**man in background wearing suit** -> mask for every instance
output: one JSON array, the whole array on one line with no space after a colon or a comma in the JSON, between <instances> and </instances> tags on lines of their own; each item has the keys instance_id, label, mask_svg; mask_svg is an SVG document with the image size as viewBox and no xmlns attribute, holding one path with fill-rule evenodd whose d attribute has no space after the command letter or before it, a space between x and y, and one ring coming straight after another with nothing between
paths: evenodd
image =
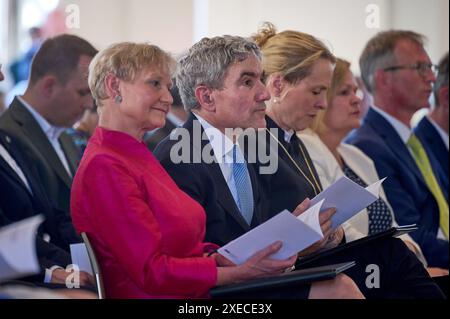
<instances>
[{"instance_id":1,"label":"man in background wearing suit","mask_svg":"<svg viewBox=\"0 0 450 319\"><path fill-rule=\"evenodd\" d=\"M64 284L66 279L71 273L64 270L72 261L68 252L69 244L80 241L67 214L52 207L44 192L34 169L34 160L31 155L25 153L19 143L0 130L0 227L19 221L41 213L46 219L39 229L36 244L36 251L40 268L39 274L34 276L22 279L36 283L51 283ZM90 282L91 278L82 272L80 276L80 283L84 285ZM0 82L5 78L0 69ZM43 237L49 239L44 241Z\"/></svg>"},{"instance_id":2,"label":"man in background wearing suit","mask_svg":"<svg viewBox=\"0 0 450 319\"><path fill-rule=\"evenodd\" d=\"M49 198L57 204L58 208L68 213L72 178L78 165L78 151L70 137L63 131L67 128L71 127L82 115L85 109L91 108L93 103L87 80L89 63L97 52L95 48L86 41L74 35L62 35L45 41L37 53L32 63L30 76L29 85L24 95L16 97L9 108L0 118L0 129L20 141L31 154L36 157L39 174Z\"/></svg>"},{"instance_id":3,"label":"man in background wearing suit","mask_svg":"<svg viewBox=\"0 0 450 319\"><path fill-rule=\"evenodd\" d=\"M363 150L374 162L380 177L388 177L384 184L387 197L393 208L397 221L400 225L417 224L420 229L410 234L421 247L429 266L449 269L448 218L449 214L448 202L440 186L443 175L436 160L432 154L426 155L423 147L411 130L410 125L411 118L418 109L429 106L429 98L435 78L431 61L423 46L424 40L423 36L411 31L398 31L394 30L379 33L367 43L360 59L360 66L364 83L374 98L374 102L364 119L361 127L349 135L347 141Z\"/></svg>"},{"instance_id":4,"label":"man in background wearing suit","mask_svg":"<svg viewBox=\"0 0 450 319\"><path fill-rule=\"evenodd\" d=\"M449 70L449 54L447 53L442 59L439 64L439 73L435 84L433 90L435 101L435 106L432 110L429 115L424 117L419 123L414 131L426 149L434 155L444 173L445 177L444 185L442 185L448 199L449 154Z\"/></svg>"}]
</instances>

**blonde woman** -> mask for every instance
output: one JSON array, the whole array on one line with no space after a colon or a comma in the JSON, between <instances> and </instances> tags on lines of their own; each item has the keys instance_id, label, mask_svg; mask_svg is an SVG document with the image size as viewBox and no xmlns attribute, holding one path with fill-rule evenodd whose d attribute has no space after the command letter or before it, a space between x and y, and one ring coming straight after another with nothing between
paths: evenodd
<instances>
[{"instance_id":1,"label":"blonde woman","mask_svg":"<svg viewBox=\"0 0 450 319\"><path fill-rule=\"evenodd\" d=\"M262 50L263 67L266 77L266 85L272 97L267 103L266 118L268 128L278 130L278 136L268 135L270 139L274 139L278 146L279 164L277 172L272 177L259 177L266 180L264 185L269 185L267 190L273 203L278 196L278 205L279 211L292 208L306 197L312 198L322 191L322 185L313 162L304 144L295 133L305 129L312 123L319 113L327 107L327 93L332 83L333 72L336 59L326 46L319 40L308 34L290 30L278 33L272 24L267 24L253 37ZM353 247L330 256L321 261L327 263L349 260L356 260L356 266L347 273L356 283L367 298L439 298L443 295L432 281L421 263L402 241L394 238L387 238L362 246ZM365 282L367 277L366 268L367 264L377 264L384 275L381 278L380 289L367 289ZM343 228L327 232L325 239L320 245L324 248L329 248L340 244L344 236ZM313 265L319 265L318 261Z\"/></svg>"}]
</instances>

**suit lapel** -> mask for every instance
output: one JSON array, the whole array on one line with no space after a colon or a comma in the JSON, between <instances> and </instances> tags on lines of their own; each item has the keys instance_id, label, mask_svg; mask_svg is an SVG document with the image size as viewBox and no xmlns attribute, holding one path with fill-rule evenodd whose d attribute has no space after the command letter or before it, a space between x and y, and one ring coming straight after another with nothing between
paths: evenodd
<instances>
[{"instance_id":1,"label":"suit lapel","mask_svg":"<svg viewBox=\"0 0 450 319\"><path fill-rule=\"evenodd\" d=\"M447 166L446 160L448 159L448 152L446 147L441 137L431 122L425 116L418 125L420 129L419 134L423 136L425 140L424 147L428 149L428 153L433 153L432 150L435 150L436 153L435 160L440 161L443 167Z\"/></svg>"},{"instance_id":2,"label":"suit lapel","mask_svg":"<svg viewBox=\"0 0 450 319\"><path fill-rule=\"evenodd\" d=\"M448 162L449 154L447 149L441 137L436 129L427 117L425 117L420 121L419 126L415 130L416 134L422 141L423 146L428 154L429 160L434 172L435 176L440 184L448 201Z\"/></svg>"},{"instance_id":3,"label":"suit lapel","mask_svg":"<svg viewBox=\"0 0 450 319\"><path fill-rule=\"evenodd\" d=\"M33 141L32 145L35 151L41 154L49 164L51 167L69 188L71 184L71 179L53 147L45 134L30 112L16 99L15 102L11 107L12 116L17 123L22 127L23 133L27 136L28 140Z\"/></svg>"},{"instance_id":4,"label":"suit lapel","mask_svg":"<svg viewBox=\"0 0 450 319\"><path fill-rule=\"evenodd\" d=\"M46 224L53 229L53 225L55 225L53 211L51 205L48 201L44 191L40 183L36 178L36 174L33 173L32 161L28 159L19 146L16 145L17 141L11 142L10 138L0 132L0 142L15 161L22 171L32 191L26 186L22 180L10 166L0 156L0 169L5 171L10 177L28 193L33 204L34 209L38 212L44 214L46 219Z\"/></svg>"},{"instance_id":5,"label":"suit lapel","mask_svg":"<svg viewBox=\"0 0 450 319\"><path fill-rule=\"evenodd\" d=\"M299 144L301 148L303 151L300 156L305 156L304 160L298 159L296 161L299 165L303 165L302 166L303 171L307 173L310 178L312 177L315 182L317 182L317 186L319 187L318 192L321 192L323 189L321 182L315 167L306 147L300 138L299 139ZM314 176L309 176L311 174Z\"/></svg>"},{"instance_id":6,"label":"suit lapel","mask_svg":"<svg viewBox=\"0 0 450 319\"><path fill-rule=\"evenodd\" d=\"M77 168L79 164L79 151L74 144L73 140L72 139L69 135L64 132L60 135L59 141L62 149L65 155L69 165L72 175L74 176L76 172Z\"/></svg>"},{"instance_id":7,"label":"suit lapel","mask_svg":"<svg viewBox=\"0 0 450 319\"><path fill-rule=\"evenodd\" d=\"M22 186L26 191L32 195L27 187L22 180L10 166L0 155L0 169L4 171L11 178L18 184ZM16 160L12 153L10 149L10 146L5 142L1 140L1 133L0 136L0 144L2 144L11 156Z\"/></svg>"},{"instance_id":8,"label":"suit lapel","mask_svg":"<svg viewBox=\"0 0 450 319\"><path fill-rule=\"evenodd\" d=\"M376 132L381 136L387 145L391 150L398 158L399 162L404 163L409 169L424 185L426 185L425 181L421 173L414 160L407 147L403 142L398 134L388 121L387 121L380 115L371 109L369 111L364 121Z\"/></svg>"},{"instance_id":9,"label":"suit lapel","mask_svg":"<svg viewBox=\"0 0 450 319\"><path fill-rule=\"evenodd\" d=\"M218 194L217 198L220 205L224 210L227 213L233 217L245 231L249 231L250 227L245 220L241 214L236 204L229 188L227 184L220 168L219 164L215 162L209 164L202 161L202 165L205 165L210 174L211 178L216 184L218 190ZM202 150L204 150L206 145L211 145L205 134L205 139L202 138L201 143L201 149L199 150L193 142L193 139L197 137L193 133L193 129L194 119L201 126L193 114L191 113L189 118L183 127L189 130L191 138L192 154L195 152L199 152L199 154L202 154ZM203 126L201 129L201 136L203 136L204 132Z\"/></svg>"},{"instance_id":10,"label":"suit lapel","mask_svg":"<svg viewBox=\"0 0 450 319\"><path fill-rule=\"evenodd\" d=\"M267 220L267 216L263 216L261 211L263 210L259 209L260 203L260 194L258 181L255 169L258 169L253 165L247 164L248 171L250 176L252 186L254 202L254 209L252 221L252 226L255 226L260 224Z\"/></svg>"},{"instance_id":11,"label":"suit lapel","mask_svg":"<svg viewBox=\"0 0 450 319\"><path fill-rule=\"evenodd\" d=\"M303 152L299 149L298 151L298 155L294 154L287 154L289 147L288 143L284 140L284 132L270 117L266 116L267 128L270 129L277 129L279 133L277 138L279 143L284 147L284 149L279 145L277 145L275 151L280 159L289 167L291 171L295 172L295 175L301 178L304 182L305 187L307 187L309 194L313 197L322 191L322 186L314 165L310 157L306 147L302 141L298 139L299 148L302 148ZM267 145L270 145L270 139L272 139L271 135L267 134ZM317 182L317 187L310 184L314 183L314 177ZM309 178L307 180L303 174L304 174ZM299 172L298 166L303 173ZM305 157L302 156L304 152ZM295 161L295 164L291 161ZM313 176L310 176L312 172ZM318 190L314 189L318 187Z\"/></svg>"}]
</instances>

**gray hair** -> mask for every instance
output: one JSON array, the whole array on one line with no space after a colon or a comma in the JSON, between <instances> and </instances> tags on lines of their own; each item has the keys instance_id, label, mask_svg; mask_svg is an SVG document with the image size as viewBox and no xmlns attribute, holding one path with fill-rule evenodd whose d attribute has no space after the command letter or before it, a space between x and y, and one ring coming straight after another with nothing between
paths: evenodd
<instances>
[{"instance_id":1,"label":"gray hair","mask_svg":"<svg viewBox=\"0 0 450 319\"><path fill-rule=\"evenodd\" d=\"M449 85L449 53L447 53L441 60L439 63L439 70L437 78L433 88L436 105L437 106L439 106L441 102L439 99L439 92L441 88Z\"/></svg>"},{"instance_id":2,"label":"gray hair","mask_svg":"<svg viewBox=\"0 0 450 319\"><path fill-rule=\"evenodd\" d=\"M250 54L254 54L261 61L261 54L258 46L250 40L237 36L226 36L210 38L204 38L192 46L187 53L179 61L176 76L176 81L184 107L188 111L200 107L195 96L195 90L200 84L212 89L222 89L228 68L231 64L245 60Z\"/></svg>"},{"instance_id":3,"label":"gray hair","mask_svg":"<svg viewBox=\"0 0 450 319\"><path fill-rule=\"evenodd\" d=\"M368 91L373 94L376 90L374 80L374 75L377 70L391 66L396 63L396 58L394 53L397 43L401 40L409 40L423 46L426 38L422 35L412 31L396 30L391 30L389 31L380 32L367 43L359 60L362 79Z\"/></svg>"}]
</instances>

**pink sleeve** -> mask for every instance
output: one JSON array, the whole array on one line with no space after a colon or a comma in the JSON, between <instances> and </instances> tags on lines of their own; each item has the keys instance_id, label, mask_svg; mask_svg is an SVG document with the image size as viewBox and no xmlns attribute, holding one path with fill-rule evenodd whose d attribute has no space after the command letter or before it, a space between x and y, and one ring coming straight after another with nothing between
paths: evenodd
<instances>
[{"instance_id":1,"label":"pink sleeve","mask_svg":"<svg viewBox=\"0 0 450 319\"><path fill-rule=\"evenodd\" d=\"M213 243L203 243L203 252L208 254L214 252L220 248L221 247Z\"/></svg>"},{"instance_id":2,"label":"pink sleeve","mask_svg":"<svg viewBox=\"0 0 450 319\"><path fill-rule=\"evenodd\" d=\"M169 294L184 295L188 297L198 297L205 296L209 290L217 283L217 269L214 259L201 257L183 258L177 258L161 253L161 235L160 228L149 205L144 201L137 183L130 174L124 164L109 156L100 156L92 160L86 169L81 186L87 190L83 192L82 204L85 211L92 215L99 238L103 241L119 264L142 290L150 294Z\"/></svg>"}]
</instances>

